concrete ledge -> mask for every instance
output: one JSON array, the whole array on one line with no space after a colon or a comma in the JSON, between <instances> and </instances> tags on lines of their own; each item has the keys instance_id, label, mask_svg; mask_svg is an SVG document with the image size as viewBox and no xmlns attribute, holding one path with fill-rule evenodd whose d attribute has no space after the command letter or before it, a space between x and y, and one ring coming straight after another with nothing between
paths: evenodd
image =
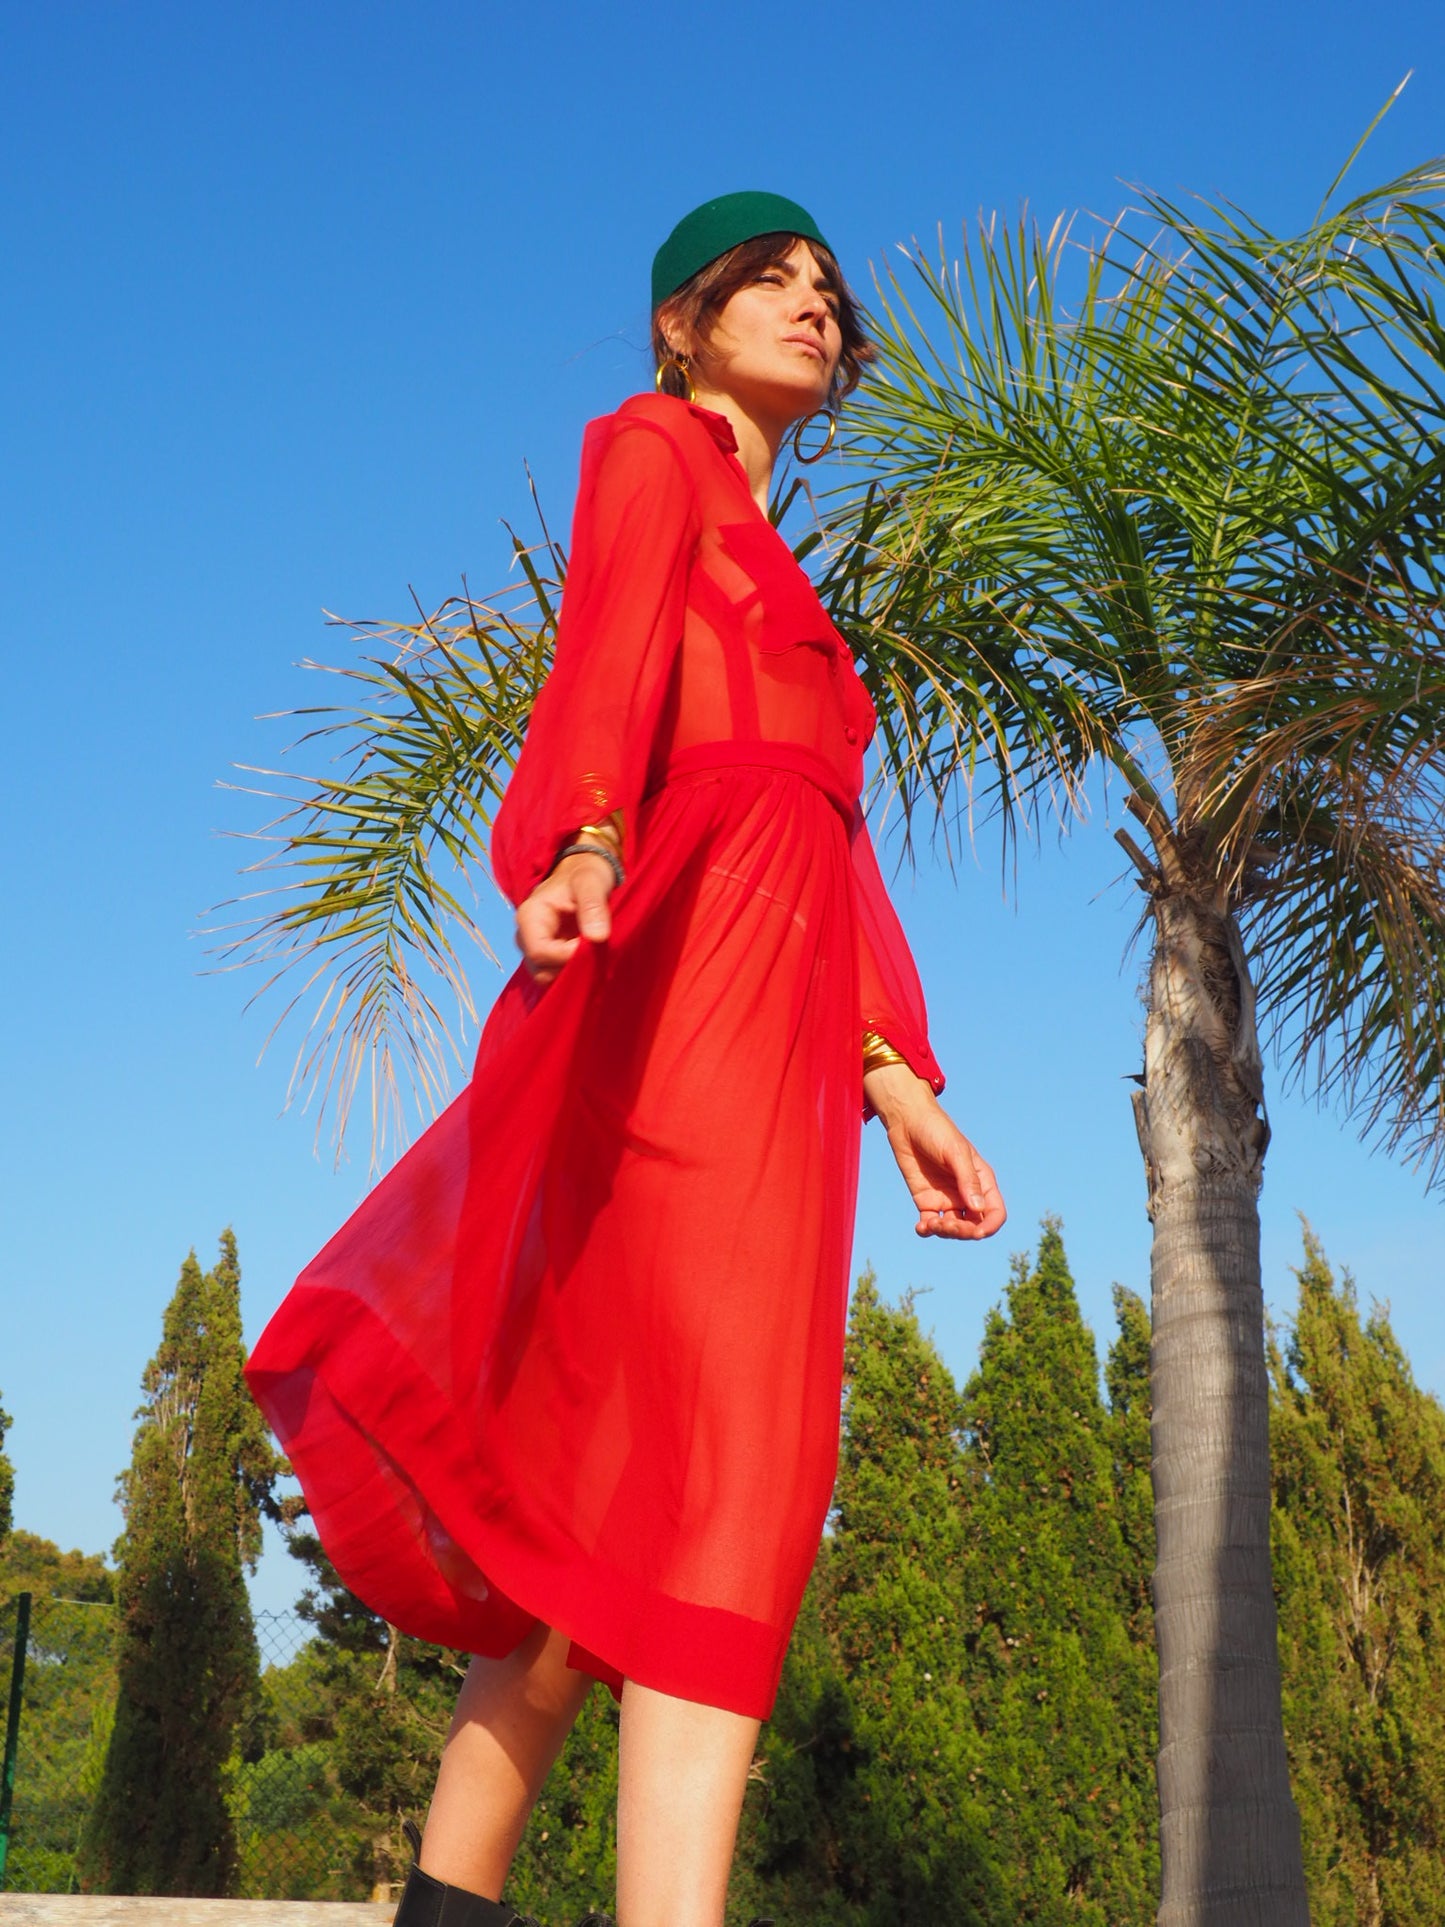
<instances>
[{"instance_id":1,"label":"concrete ledge","mask_svg":"<svg viewBox=\"0 0 1445 1927\"><path fill-rule=\"evenodd\" d=\"M125 1897L0 1893L0 1927L390 1927L395 1909L392 1903L193 1899L143 1896Z\"/></svg>"}]
</instances>

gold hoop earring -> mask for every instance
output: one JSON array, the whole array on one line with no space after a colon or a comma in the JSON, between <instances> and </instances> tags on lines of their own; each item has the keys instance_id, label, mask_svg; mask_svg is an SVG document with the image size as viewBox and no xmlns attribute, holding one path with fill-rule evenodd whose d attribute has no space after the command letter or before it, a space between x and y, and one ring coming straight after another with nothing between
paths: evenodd
<instances>
[{"instance_id":1,"label":"gold hoop earring","mask_svg":"<svg viewBox=\"0 0 1445 1927\"><path fill-rule=\"evenodd\" d=\"M661 393L671 391L664 388L664 383L671 372L685 385L686 392L685 399L690 403L695 402L696 392L689 369L687 356L674 354L667 357L658 367L655 379L656 390Z\"/></svg>"},{"instance_id":2,"label":"gold hoop earring","mask_svg":"<svg viewBox=\"0 0 1445 1927\"><path fill-rule=\"evenodd\" d=\"M796 460L803 465L811 465L827 454L833 444L837 429L837 417L830 410L820 410L796 424L791 439ZM803 453L801 441L802 432L812 420L816 419L817 414L824 414L828 424L826 435L821 445L815 452L808 454Z\"/></svg>"}]
</instances>

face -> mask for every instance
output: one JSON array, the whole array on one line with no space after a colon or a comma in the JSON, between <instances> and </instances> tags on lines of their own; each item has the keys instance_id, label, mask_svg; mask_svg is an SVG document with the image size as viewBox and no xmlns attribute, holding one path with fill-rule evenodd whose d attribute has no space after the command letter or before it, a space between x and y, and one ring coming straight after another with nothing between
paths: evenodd
<instances>
[{"instance_id":1,"label":"face","mask_svg":"<svg viewBox=\"0 0 1445 1927\"><path fill-rule=\"evenodd\" d=\"M806 242L799 241L783 262L760 271L756 279L733 294L719 314L705 342L701 343L694 364L701 386L732 395L746 406L791 424L826 404L842 349L837 297L827 286L824 273Z\"/></svg>"}]
</instances>

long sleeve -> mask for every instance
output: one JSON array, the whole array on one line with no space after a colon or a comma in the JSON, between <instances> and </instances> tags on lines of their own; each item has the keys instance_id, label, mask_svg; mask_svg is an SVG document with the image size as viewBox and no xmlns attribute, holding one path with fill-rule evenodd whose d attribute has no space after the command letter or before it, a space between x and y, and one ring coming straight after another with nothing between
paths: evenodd
<instances>
[{"instance_id":1,"label":"long sleeve","mask_svg":"<svg viewBox=\"0 0 1445 1927\"><path fill-rule=\"evenodd\" d=\"M494 824L490 857L497 882L515 905L550 871L563 841L581 825L622 811L626 860L668 679L682 630L689 569L700 526L694 487L677 447L664 429L644 416L622 413L590 424L585 438L570 557L553 667L535 702L522 750Z\"/></svg>"},{"instance_id":2,"label":"long sleeve","mask_svg":"<svg viewBox=\"0 0 1445 1927\"><path fill-rule=\"evenodd\" d=\"M944 1076L929 1044L926 1006L918 972L896 912L889 897L860 807L855 813L852 848L859 944L860 1030L874 1030L906 1058L911 1068L938 1092L944 1088Z\"/></svg>"}]
</instances>

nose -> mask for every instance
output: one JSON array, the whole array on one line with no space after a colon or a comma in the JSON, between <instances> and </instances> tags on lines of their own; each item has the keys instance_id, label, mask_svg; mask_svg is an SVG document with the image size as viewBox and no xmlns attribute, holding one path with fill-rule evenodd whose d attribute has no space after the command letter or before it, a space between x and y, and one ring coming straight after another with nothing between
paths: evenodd
<instances>
[{"instance_id":1,"label":"nose","mask_svg":"<svg viewBox=\"0 0 1445 1927\"><path fill-rule=\"evenodd\" d=\"M819 327L823 327L828 311L827 299L821 290L805 286L801 287L795 313L797 319L814 321Z\"/></svg>"},{"instance_id":2,"label":"nose","mask_svg":"<svg viewBox=\"0 0 1445 1927\"><path fill-rule=\"evenodd\" d=\"M801 298L794 313L794 320L825 334L828 324L828 303L814 288Z\"/></svg>"}]
</instances>

